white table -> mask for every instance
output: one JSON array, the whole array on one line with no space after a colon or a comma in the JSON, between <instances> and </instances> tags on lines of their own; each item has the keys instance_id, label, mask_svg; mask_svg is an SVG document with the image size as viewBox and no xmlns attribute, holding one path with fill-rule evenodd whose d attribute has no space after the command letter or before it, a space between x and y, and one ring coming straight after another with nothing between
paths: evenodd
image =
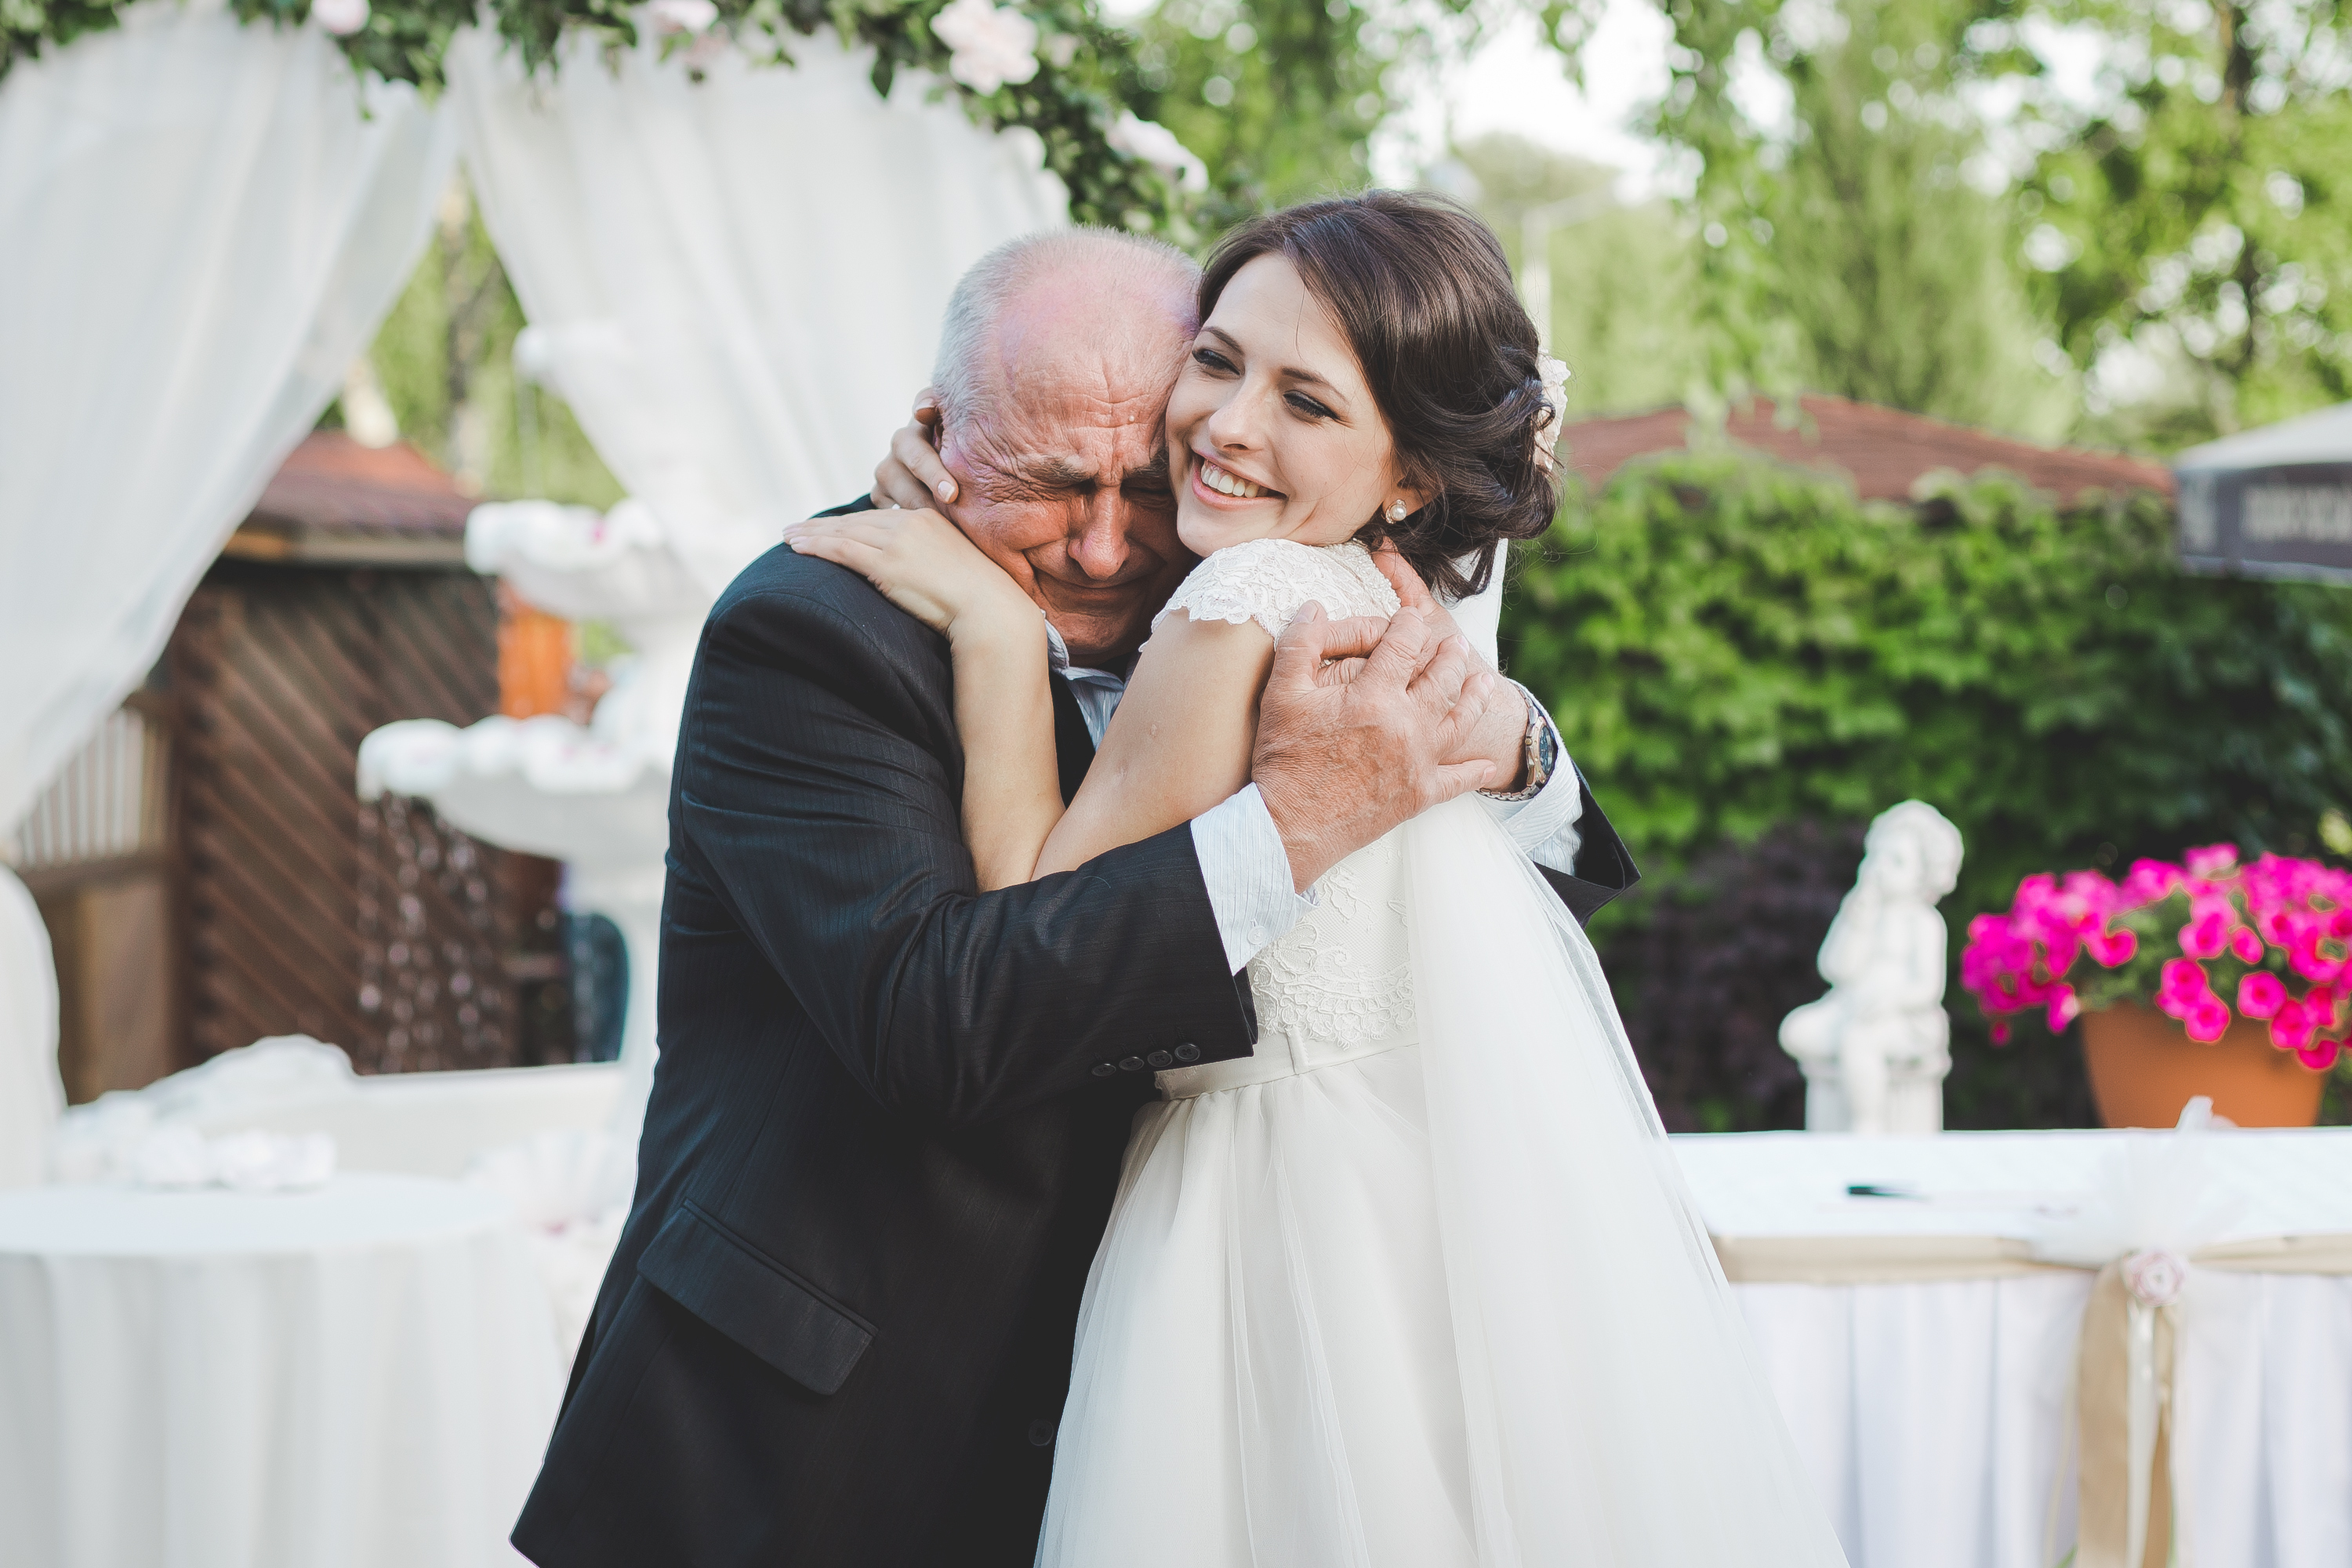
<instances>
[{"instance_id":1,"label":"white table","mask_svg":"<svg viewBox=\"0 0 2352 1568\"><path fill-rule=\"evenodd\" d=\"M2031 1268L2020 1244L1971 1256L1967 1238L2027 1238L2094 1185L2120 1133L2021 1132L1876 1140L1797 1133L1676 1138L1677 1152L1728 1271L1798 1444L1855 1568L2021 1568L2044 1563L2045 1521L2054 1492L2061 1503L2057 1556L2073 1542L2074 1487L2060 1476L2065 1405L2091 1274ZM2199 1270L2184 1298L2177 1387L2182 1562L2202 1568L2344 1568L2352 1563L2352 1277ZM2211 1166L2252 1199L2231 1234L2247 1237L2352 1232L2352 1130L2212 1133ZM1844 1283L1791 1282L1787 1260L1835 1237ZM1948 1278L1861 1283L1874 1251L1898 1274L1940 1254ZM1849 1183L1900 1187L1929 1201L1849 1197Z\"/></svg>"},{"instance_id":2,"label":"white table","mask_svg":"<svg viewBox=\"0 0 2352 1568\"><path fill-rule=\"evenodd\" d=\"M535 1473L562 1386L544 1298L502 1199L474 1187L406 1175L350 1173L309 1194L170 1194L88 1185L0 1193L0 1562L47 1568L459 1568L519 1562L504 1541Z\"/></svg>"}]
</instances>

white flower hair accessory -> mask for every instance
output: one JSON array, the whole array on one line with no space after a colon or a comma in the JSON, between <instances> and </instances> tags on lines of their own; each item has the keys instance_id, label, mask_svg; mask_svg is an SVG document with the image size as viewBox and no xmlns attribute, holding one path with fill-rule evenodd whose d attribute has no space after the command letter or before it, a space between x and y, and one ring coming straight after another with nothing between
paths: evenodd
<instances>
[{"instance_id":1,"label":"white flower hair accessory","mask_svg":"<svg viewBox=\"0 0 2352 1568\"><path fill-rule=\"evenodd\" d=\"M951 50L950 75L980 94L992 93L1006 83L1020 84L1032 80L1039 68L1036 54L1039 35L1035 23L1011 6L999 7L985 0L955 0L931 19L929 28Z\"/></svg>"},{"instance_id":2,"label":"white flower hair accessory","mask_svg":"<svg viewBox=\"0 0 2352 1568\"><path fill-rule=\"evenodd\" d=\"M1547 354L1539 354L1537 361L1543 399L1550 417L1537 430L1534 438L1537 463L1546 474L1551 472L1555 464L1554 448L1559 437L1565 412L1566 384L1573 374L1563 361Z\"/></svg>"}]
</instances>

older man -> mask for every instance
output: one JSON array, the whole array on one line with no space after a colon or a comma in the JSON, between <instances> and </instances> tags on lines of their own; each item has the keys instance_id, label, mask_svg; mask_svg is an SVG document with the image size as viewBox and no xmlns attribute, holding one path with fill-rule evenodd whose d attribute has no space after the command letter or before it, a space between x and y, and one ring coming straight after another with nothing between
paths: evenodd
<instances>
[{"instance_id":1,"label":"older man","mask_svg":"<svg viewBox=\"0 0 2352 1568\"><path fill-rule=\"evenodd\" d=\"M1128 1123L1160 1068L1248 1055L1255 1031L1243 966L1294 920L1322 870L1476 775L1515 799L1495 805L1580 907L1596 905L1631 876L1595 811L1584 815L1585 860L1606 844L1601 887L1557 868L1576 784L1521 777L1549 725L1472 662L1434 606L1379 626L1306 618L1286 637L1263 700L1252 785L1194 822L1035 883L981 895L958 831L961 771L946 646L848 572L780 548L749 567L714 607L696 661L675 771L658 1003L663 1058L646 1121L637 1196L515 1544L546 1568L1027 1564L1034 1552L1086 1268L1107 1216ZM1018 243L982 262L951 302L939 366L950 516L1037 599L1057 647L1057 743L1066 793L1075 791L1152 614L1192 563L1176 541L1160 416L1192 325L1190 263L1126 236L1077 233ZM1184 1486L1185 1455L1170 1454L1168 1485Z\"/></svg>"}]
</instances>

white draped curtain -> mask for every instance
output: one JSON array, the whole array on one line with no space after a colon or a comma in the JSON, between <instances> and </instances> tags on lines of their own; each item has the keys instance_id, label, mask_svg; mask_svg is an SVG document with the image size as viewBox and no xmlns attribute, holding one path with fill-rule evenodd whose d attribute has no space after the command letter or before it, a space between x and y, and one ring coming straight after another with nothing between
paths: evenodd
<instances>
[{"instance_id":1,"label":"white draped curtain","mask_svg":"<svg viewBox=\"0 0 2352 1568\"><path fill-rule=\"evenodd\" d=\"M998 242L1064 221L1065 198L1027 133L996 136L975 128L955 101L927 102L924 82L910 72L887 103L872 90L869 55L845 50L827 35L793 40L794 68L757 66L730 52L711 61L699 83L649 45L609 65L586 40L573 43L556 79L530 81L492 37L461 35L449 57L449 94L481 212L548 360L551 379L616 477L654 511L673 550L711 595L776 540L781 524L865 493L888 433L906 421L912 392L928 377L942 306L961 272Z\"/></svg>"},{"instance_id":2,"label":"white draped curtain","mask_svg":"<svg viewBox=\"0 0 2352 1568\"><path fill-rule=\"evenodd\" d=\"M362 81L316 28L240 25L215 0L151 0L128 11L119 30L85 37L0 79L0 837L11 831L52 774L152 666L201 574L284 457L314 423L412 271L455 152L446 123L406 88ZM28 892L0 868L0 1186L38 1180L47 1130L61 1102L56 1064L56 991L47 942Z\"/></svg>"}]
</instances>

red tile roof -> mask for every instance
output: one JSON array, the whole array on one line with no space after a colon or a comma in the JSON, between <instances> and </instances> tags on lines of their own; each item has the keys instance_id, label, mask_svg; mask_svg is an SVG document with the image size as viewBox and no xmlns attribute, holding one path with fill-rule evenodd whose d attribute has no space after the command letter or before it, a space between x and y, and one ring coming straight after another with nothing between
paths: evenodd
<instances>
[{"instance_id":1,"label":"red tile roof","mask_svg":"<svg viewBox=\"0 0 2352 1568\"><path fill-rule=\"evenodd\" d=\"M1793 429L1777 424L1775 405L1760 400L1727 417L1724 433L1733 441L1794 465L1837 469L1849 476L1863 499L1909 500L1915 482L1932 470L1947 468L1969 476L1987 467L2010 470L2069 504L2084 489L2148 489L2170 498L2174 489L2171 472L2160 463L2121 454L2048 447L1879 405L1820 395L1801 396L1802 419ZM1626 461L1641 455L1684 448L1694 420L1681 407L1570 423L1564 436L1570 465L1596 489Z\"/></svg>"},{"instance_id":2,"label":"red tile roof","mask_svg":"<svg viewBox=\"0 0 2352 1568\"><path fill-rule=\"evenodd\" d=\"M465 523L477 500L462 493L452 478L406 442L374 449L362 445L342 431L318 431L306 437L283 464L228 545L228 553L250 559L426 564L461 561Z\"/></svg>"}]
</instances>

